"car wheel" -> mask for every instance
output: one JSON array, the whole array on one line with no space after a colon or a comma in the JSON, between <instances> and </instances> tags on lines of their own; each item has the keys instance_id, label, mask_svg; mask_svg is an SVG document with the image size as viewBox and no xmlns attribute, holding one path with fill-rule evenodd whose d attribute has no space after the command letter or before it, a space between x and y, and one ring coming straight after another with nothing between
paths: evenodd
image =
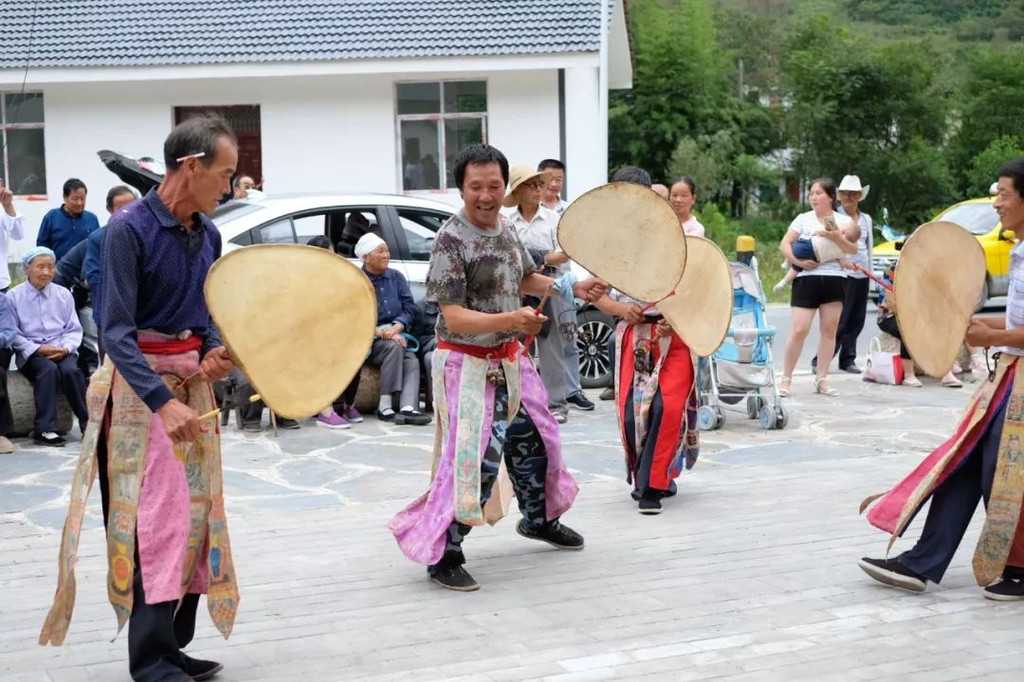
<instances>
[{"instance_id":1,"label":"car wheel","mask_svg":"<svg viewBox=\"0 0 1024 682\"><path fill-rule=\"evenodd\" d=\"M612 381L612 368L608 353L608 345L614 333L615 321L613 317L593 308L588 308L577 315L577 347L581 384L583 388L602 388L610 385Z\"/></svg>"}]
</instances>

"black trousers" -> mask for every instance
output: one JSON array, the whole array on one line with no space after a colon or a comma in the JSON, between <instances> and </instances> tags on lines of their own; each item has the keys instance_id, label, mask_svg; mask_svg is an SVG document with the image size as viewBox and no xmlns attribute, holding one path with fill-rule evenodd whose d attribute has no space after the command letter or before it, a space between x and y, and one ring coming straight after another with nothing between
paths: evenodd
<instances>
[{"instance_id":1,"label":"black trousers","mask_svg":"<svg viewBox=\"0 0 1024 682\"><path fill-rule=\"evenodd\" d=\"M900 563L937 584L941 581L971 521L979 501L983 501L987 508L998 460L1000 443L1008 398L998 409L986 432L961 466L944 481L934 492L921 536L913 548L898 557ZM1007 565L1004 571L1005 577L1024 578L1024 567Z\"/></svg>"},{"instance_id":2,"label":"black trousers","mask_svg":"<svg viewBox=\"0 0 1024 682\"><path fill-rule=\"evenodd\" d=\"M133 581L133 606L129 621L128 643L129 653L129 667L132 679L138 682L187 682L192 679L185 673L185 658L181 650L191 642L194 634L199 595L187 594L180 602L174 601L146 605L137 549L135 559L136 565ZM107 438L108 426L104 423L103 432L97 442L98 475L101 495L101 503L105 527L109 517L109 494Z\"/></svg>"},{"instance_id":3,"label":"black trousers","mask_svg":"<svg viewBox=\"0 0 1024 682\"><path fill-rule=\"evenodd\" d=\"M77 365L78 355L73 353L66 356L57 363L38 354L31 355L21 369L22 373L33 385L34 399L36 412L34 426L36 434L57 431L57 405L58 391L63 391L74 414L77 418L83 430L88 420L88 412L86 402L86 386L85 379Z\"/></svg>"},{"instance_id":4,"label":"black trousers","mask_svg":"<svg viewBox=\"0 0 1024 682\"><path fill-rule=\"evenodd\" d=\"M9 399L7 380L7 372L13 353L12 349L0 349L0 436L5 436L13 430L13 417Z\"/></svg>"},{"instance_id":5,"label":"black trousers","mask_svg":"<svg viewBox=\"0 0 1024 682\"><path fill-rule=\"evenodd\" d=\"M867 278L846 277L844 283L844 296L842 312L837 330L834 354L839 356L839 367L844 368L855 364L857 353L857 340L864 327L870 282ZM812 365L816 365L818 360L816 354L812 360Z\"/></svg>"}]
</instances>

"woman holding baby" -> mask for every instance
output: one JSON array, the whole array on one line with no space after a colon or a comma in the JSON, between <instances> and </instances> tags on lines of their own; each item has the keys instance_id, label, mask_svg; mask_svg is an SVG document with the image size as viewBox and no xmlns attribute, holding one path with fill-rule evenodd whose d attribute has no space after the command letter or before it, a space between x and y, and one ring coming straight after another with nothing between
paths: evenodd
<instances>
[{"instance_id":1,"label":"woman holding baby","mask_svg":"<svg viewBox=\"0 0 1024 682\"><path fill-rule=\"evenodd\" d=\"M792 376L816 313L819 319L819 338L817 357L832 358L845 294L845 266L849 265L843 256L857 253L860 228L846 216L836 213L836 186L830 178L818 178L811 183L808 200L812 210L798 215L791 224L780 245L781 251L792 268L798 271L793 280L791 294L792 330L784 349L784 372L779 381L779 394L787 398L791 393ZM828 382L828 362L818 364L814 384L815 392L830 396L838 395Z\"/></svg>"}]
</instances>

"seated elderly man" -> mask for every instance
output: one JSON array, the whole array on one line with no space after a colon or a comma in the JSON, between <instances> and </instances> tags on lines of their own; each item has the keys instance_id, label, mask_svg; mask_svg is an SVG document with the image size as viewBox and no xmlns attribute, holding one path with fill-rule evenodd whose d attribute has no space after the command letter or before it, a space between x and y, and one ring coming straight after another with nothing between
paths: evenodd
<instances>
[{"instance_id":1,"label":"seated elderly man","mask_svg":"<svg viewBox=\"0 0 1024 682\"><path fill-rule=\"evenodd\" d=\"M419 411L420 367L414 349L409 347L409 342L416 339L407 333L416 314L416 305L407 281L401 273L388 267L390 259L388 247L380 237L368 232L360 238L354 249L356 257L363 261L363 269L376 291L378 322L375 337L367 362L381 368L380 383L380 400L377 413L378 419L399 424L425 425L430 423L431 418ZM394 393L400 393L400 411L396 413L393 406Z\"/></svg>"},{"instance_id":2,"label":"seated elderly man","mask_svg":"<svg viewBox=\"0 0 1024 682\"><path fill-rule=\"evenodd\" d=\"M50 446L64 446L65 440L57 434L57 407L58 389L62 389L84 434L88 418L85 394L85 379L77 365L77 350L82 341L82 327L76 312L74 299L68 289L52 283L56 270L56 256L48 247L34 247L26 252L21 262L28 280L12 289L8 294L18 331L14 341L17 366L33 385L36 411L34 437L34 443Z\"/></svg>"}]
</instances>

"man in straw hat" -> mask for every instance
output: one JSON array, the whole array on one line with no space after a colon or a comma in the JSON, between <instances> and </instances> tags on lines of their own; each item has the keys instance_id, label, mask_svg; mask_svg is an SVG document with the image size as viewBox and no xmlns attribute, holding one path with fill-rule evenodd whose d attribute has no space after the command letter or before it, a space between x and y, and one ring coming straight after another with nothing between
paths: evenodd
<instances>
[{"instance_id":1,"label":"man in straw hat","mask_svg":"<svg viewBox=\"0 0 1024 682\"><path fill-rule=\"evenodd\" d=\"M428 565L430 579L449 590L472 591L480 586L464 568L462 541L473 526L496 521L503 514L502 503L508 496L496 482L504 462L522 513L516 532L529 539L543 541L559 549L578 550L584 547L584 538L558 520L574 502L578 487L563 462L557 424L549 411L545 389L518 336L537 334L546 318L520 303L522 294L544 296L569 285L578 297L593 301L605 291L605 283L592 279L572 284L570 275L556 281L537 272L533 260L499 211L509 179L508 161L498 149L482 144L468 147L459 156L452 171L465 205L437 233L428 273L426 300L440 307L436 326L438 346L432 357L436 417L439 425L429 490L392 519L389 525L401 549L412 561Z\"/></svg>"},{"instance_id":2,"label":"man in straw hat","mask_svg":"<svg viewBox=\"0 0 1024 682\"><path fill-rule=\"evenodd\" d=\"M84 510L93 479L99 472L108 547L108 594L120 628L128 621L129 669L133 680L173 682L207 679L221 669L220 663L192 659L180 650L192 640L200 593L206 593L210 616L225 638L231 633L239 600L224 512L219 436L215 423L203 426L197 417L214 406L211 382L225 377L233 367L210 316L203 294L207 272L221 253L221 236L208 216L229 188L238 158L236 137L224 120L214 115L189 119L172 129L163 146L167 172L160 186L112 217L104 237L101 322L107 361L93 376L88 393L89 425L84 438L61 547L57 594L40 636L40 644L62 644L72 615L75 589L74 566Z\"/></svg>"},{"instance_id":3,"label":"man in straw hat","mask_svg":"<svg viewBox=\"0 0 1024 682\"><path fill-rule=\"evenodd\" d=\"M616 405L627 468L627 481L633 485L631 496L638 504L638 512L645 515L656 515L662 512L662 499L676 495L675 479L685 467L691 469L700 453L696 417L697 403L694 379L695 373L690 349L657 309L616 290L596 301L599 309L619 318L615 336L616 353L613 359ZM627 166L613 174L612 182L625 182L651 187L651 176L642 168Z\"/></svg>"},{"instance_id":4,"label":"man in straw hat","mask_svg":"<svg viewBox=\"0 0 1024 682\"><path fill-rule=\"evenodd\" d=\"M549 319L547 326L537 337L539 370L548 394L549 406L559 424L566 421L569 404L584 411L591 411L596 407L582 392L576 343L576 308L572 292L567 286L561 293L548 301L543 312ZM541 194L550 173L546 171L533 171L524 165L511 168L509 186L503 205L513 209L507 216L520 239L544 274L554 278L569 272L569 260L557 243L558 214L541 205Z\"/></svg>"},{"instance_id":5,"label":"man in straw hat","mask_svg":"<svg viewBox=\"0 0 1024 682\"><path fill-rule=\"evenodd\" d=\"M867 516L870 523L896 537L902 534L926 500L932 500L922 533L914 547L896 557L885 559L862 558L858 564L868 575L882 583L916 592L925 591L927 581L939 583L968 527L980 499L986 503L986 519L973 557L973 571L987 598L1001 601L1024 600L1024 527L1021 522L1024 487L1024 277L1024 243L1019 242L1011 253L1010 284L1005 317L974 317L967 331L967 342L975 346L1000 347L996 368L974 397L953 436L926 458L911 474L885 494L866 499L862 508L874 503ZM1005 229L1024 234L1024 158L1015 159L999 169L998 191L994 204Z\"/></svg>"},{"instance_id":6,"label":"man in straw hat","mask_svg":"<svg viewBox=\"0 0 1024 682\"><path fill-rule=\"evenodd\" d=\"M850 373L859 374L863 371L856 365L857 349L857 340L864 327L870 282L865 273L855 268L847 272L844 282L844 298L842 311L836 335L834 354L839 356L839 369ZM860 227L857 253L846 257L849 261L862 267L864 271L870 272L873 246L872 217L860 211L859 204L869 195L870 185L862 185L858 175L845 175L837 189L840 206L837 212L850 218ZM812 368L816 369L818 359L816 355L812 360Z\"/></svg>"}]
</instances>

